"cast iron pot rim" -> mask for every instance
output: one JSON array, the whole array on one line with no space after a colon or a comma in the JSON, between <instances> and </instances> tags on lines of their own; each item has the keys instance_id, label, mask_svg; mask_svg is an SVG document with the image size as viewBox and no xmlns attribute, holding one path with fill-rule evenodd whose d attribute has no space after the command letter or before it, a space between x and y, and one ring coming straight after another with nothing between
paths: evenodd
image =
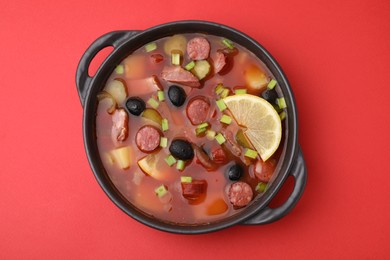
<instances>
[{"instance_id":1,"label":"cast iron pot rim","mask_svg":"<svg viewBox=\"0 0 390 260\"><path fill-rule=\"evenodd\" d=\"M214 232L243 222L260 213L277 193L289 175L290 170L297 154L298 147L297 134L298 133L297 116L294 97L287 79L276 61L267 50L256 41L247 35L233 28L220 24L212 22L193 20L184 20L182 21L172 22L158 25L142 31L125 40L117 48L112 51L100 66L91 81L85 97L83 120L83 129L84 143L89 163L92 169L96 179L101 187L110 199L124 212L139 222L155 229L172 233L183 234L196 234ZM93 153L98 153L96 140L92 139L94 127L87 122L95 115L94 105L96 101L91 93L98 86L105 82L112 71L105 72L121 50L136 40L144 37L148 39L150 35L163 30L185 25L207 27L211 30L212 28L227 31L236 35L254 46L261 51L273 66L273 73L278 79L278 83L282 87L285 99L287 96L288 108L288 133L286 146L282 166L287 165L284 172L279 171L278 175L279 181L275 181L267 191L266 197L260 205L255 201L240 213L217 222L213 222L209 224L191 225L175 225L163 222L146 215L134 208L129 207L130 203L124 198L111 182L106 172L102 172L98 166L102 164L98 156L98 163L92 159ZM196 32L195 30L182 28L182 33ZM196 31L202 33L207 32L207 30ZM119 55L121 60L126 57ZM158 34L168 35L168 32ZM103 76L106 80L100 80ZM268 68L271 65L266 64ZM116 190L112 192L112 188ZM160 36L157 39L165 36Z\"/></svg>"}]
</instances>

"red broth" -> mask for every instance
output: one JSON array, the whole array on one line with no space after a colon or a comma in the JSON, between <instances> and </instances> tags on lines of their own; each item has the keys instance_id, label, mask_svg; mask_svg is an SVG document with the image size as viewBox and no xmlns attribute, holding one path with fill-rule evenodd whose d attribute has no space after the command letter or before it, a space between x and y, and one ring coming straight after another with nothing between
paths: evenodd
<instances>
[{"instance_id":1,"label":"red broth","mask_svg":"<svg viewBox=\"0 0 390 260\"><path fill-rule=\"evenodd\" d=\"M162 38L135 51L120 63L107 81L107 85L119 80L126 89L126 98L122 99L108 112L110 98L116 95L103 92L106 96L100 98L97 110L96 122L97 142L101 158L108 175L116 187L135 207L149 215L163 221L188 225L210 223L236 214L246 207L233 205L228 195L231 184L239 182L249 184L253 194L251 201L263 194L265 188L275 177L274 172L284 145L284 134L278 149L263 168L269 171L265 179L256 174L256 163L262 162L259 156L254 159L246 157L243 152L238 156L232 152L232 145L227 141L231 141L242 150L246 149L240 145L235 136L240 128L234 121L229 125L219 122L222 114L215 102L219 97L216 91L216 86L221 85L233 95L235 89L246 89L248 93L263 96L272 75L262 62L245 48L235 43L227 42L234 45L234 51L230 51L227 57L225 66L219 73L215 73L216 51L224 49L229 52L229 46L223 43L223 38L211 35L191 34L176 36L187 42L196 37L206 38L210 45L210 54L206 59L210 65L211 70L205 78L199 81L201 85L199 88L164 80L161 75L164 69L172 66L172 56L166 42L173 37ZM203 151L203 158L212 164L211 169L201 163L196 152L193 159L185 161L184 170L177 169L178 161L170 167L165 159L171 154L169 148L173 140L178 138L186 140ZM196 96L206 97L210 105L206 118L208 125L203 133L196 134L197 125L193 125L188 118L186 111L189 102ZM153 126L167 141L166 147L159 147L150 152L142 152L137 145L137 133L144 125ZM139 116L131 114L126 107L126 102L129 97L137 97L143 100L148 111L157 111L162 118L168 121L168 130L163 131L161 124L153 121L157 117L148 115L143 111ZM123 141L113 138L113 121L114 111L122 107L127 114L129 120L124 122L127 133ZM251 66L260 69L266 77L266 84L257 90L249 87L245 72ZM182 178L186 180L191 177L192 181L201 180L207 183L202 191L193 198L183 195ZM178 107L172 104L168 95L168 90L171 85L181 86L187 96L183 105ZM155 162L150 172L141 169L137 162L147 156L154 156ZM186 49L175 41L177 50L181 48L179 66L183 67L192 61ZM126 147L128 153L123 153L130 165L122 166L112 151ZM229 169L234 165L240 165L242 173L238 180L230 180ZM217 133L224 133L225 143L221 144L205 133L211 129ZM157 87L160 87L165 99L159 102ZM277 84L275 90L279 98L283 96ZM284 111L273 104L282 116ZM282 125L284 133L286 123L283 119ZM156 102L148 102L152 97ZM222 152L214 152L222 147ZM210 158L213 152L216 158ZM159 197L158 187L162 192ZM153 109L157 102L158 108Z\"/></svg>"}]
</instances>

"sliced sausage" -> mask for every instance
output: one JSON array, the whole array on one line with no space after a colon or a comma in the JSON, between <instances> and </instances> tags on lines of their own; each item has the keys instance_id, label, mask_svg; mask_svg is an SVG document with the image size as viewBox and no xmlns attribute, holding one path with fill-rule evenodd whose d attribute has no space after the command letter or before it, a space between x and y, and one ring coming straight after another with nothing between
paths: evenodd
<instances>
[{"instance_id":1,"label":"sliced sausage","mask_svg":"<svg viewBox=\"0 0 390 260\"><path fill-rule=\"evenodd\" d=\"M222 132L226 139L225 145L227 149L227 150L231 151L232 154L237 157L240 157L242 153L242 148L237 144L233 135L232 131L228 130L222 130Z\"/></svg>"},{"instance_id":2,"label":"sliced sausage","mask_svg":"<svg viewBox=\"0 0 390 260\"><path fill-rule=\"evenodd\" d=\"M265 182L269 182L275 170L276 166L276 160L274 159L270 159L264 162L262 160L258 160L255 165L254 170L255 175L260 181Z\"/></svg>"},{"instance_id":3,"label":"sliced sausage","mask_svg":"<svg viewBox=\"0 0 390 260\"><path fill-rule=\"evenodd\" d=\"M223 75L229 72L232 68L234 64L234 56L238 53L238 49L236 48L232 49L226 48L222 49L218 49L213 58L214 62L214 72Z\"/></svg>"},{"instance_id":4,"label":"sliced sausage","mask_svg":"<svg viewBox=\"0 0 390 260\"><path fill-rule=\"evenodd\" d=\"M253 192L249 184L248 184L244 182L236 182L231 185L229 189L228 194L229 199L233 206L238 208L243 207L249 204L253 197Z\"/></svg>"},{"instance_id":5,"label":"sliced sausage","mask_svg":"<svg viewBox=\"0 0 390 260\"><path fill-rule=\"evenodd\" d=\"M181 183L182 190L182 194L186 199L193 200L197 199L201 196L206 193L207 189L207 181L205 180L194 180L193 178L192 182L188 183Z\"/></svg>"},{"instance_id":6,"label":"sliced sausage","mask_svg":"<svg viewBox=\"0 0 390 260\"><path fill-rule=\"evenodd\" d=\"M200 147L196 146L198 145L193 145L194 151L195 153L196 163L201 164L207 171L211 171L215 170L218 167L216 163L210 159L206 152Z\"/></svg>"},{"instance_id":7,"label":"sliced sausage","mask_svg":"<svg viewBox=\"0 0 390 260\"><path fill-rule=\"evenodd\" d=\"M204 60L208 58L210 51L210 45L207 39L203 37L196 37L188 41L187 46L187 52L189 56L192 60Z\"/></svg>"},{"instance_id":8,"label":"sliced sausage","mask_svg":"<svg viewBox=\"0 0 390 260\"><path fill-rule=\"evenodd\" d=\"M218 148L213 148L211 151L211 155L212 161L216 163L217 164L224 164L228 162L228 159L226 153L223 149L222 147L216 147Z\"/></svg>"},{"instance_id":9,"label":"sliced sausage","mask_svg":"<svg viewBox=\"0 0 390 260\"><path fill-rule=\"evenodd\" d=\"M205 122L208 117L209 112L210 108L210 103L205 97L201 96L197 96L190 100L187 106L186 112L189 119L193 125L198 125L204 122Z\"/></svg>"},{"instance_id":10,"label":"sliced sausage","mask_svg":"<svg viewBox=\"0 0 390 260\"><path fill-rule=\"evenodd\" d=\"M198 88L201 84L200 85L199 79L190 72L179 66L171 66L169 67L165 67L161 73L161 77L165 80L171 82L182 84L190 87L194 87Z\"/></svg>"},{"instance_id":11,"label":"sliced sausage","mask_svg":"<svg viewBox=\"0 0 390 260\"><path fill-rule=\"evenodd\" d=\"M223 69L226 64L226 58L225 54L221 51L217 51L215 54L214 61L214 73L218 73L219 72Z\"/></svg>"},{"instance_id":12,"label":"sliced sausage","mask_svg":"<svg viewBox=\"0 0 390 260\"><path fill-rule=\"evenodd\" d=\"M153 126L147 125L140 128L136 135L136 144L139 149L143 152L144 152L148 153L153 151L159 147L161 134L159 130Z\"/></svg>"},{"instance_id":13,"label":"sliced sausage","mask_svg":"<svg viewBox=\"0 0 390 260\"><path fill-rule=\"evenodd\" d=\"M116 109L113 114L112 116L112 120L113 124L111 134L113 140L115 144L125 141L128 136L128 115L126 111L122 108L120 109Z\"/></svg>"}]
</instances>

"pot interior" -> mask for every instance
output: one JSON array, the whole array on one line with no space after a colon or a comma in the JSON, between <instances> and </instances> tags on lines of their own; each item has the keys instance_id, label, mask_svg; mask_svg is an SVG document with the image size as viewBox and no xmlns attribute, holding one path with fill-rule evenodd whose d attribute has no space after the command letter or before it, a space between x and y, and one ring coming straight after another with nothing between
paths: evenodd
<instances>
[{"instance_id":1,"label":"pot interior","mask_svg":"<svg viewBox=\"0 0 390 260\"><path fill-rule=\"evenodd\" d=\"M186 233L190 234L214 231L239 223L258 213L267 205L286 179L292 163L296 155L297 143L297 119L294 98L287 80L279 66L267 51L258 43L246 35L231 28L218 24L200 21L183 21L157 26L141 32L124 41L122 45L115 49L102 64L91 82L84 109L84 141L89 161L97 180L106 193L115 204L130 216L144 224L160 230L176 233ZM258 196L238 214L210 223L192 225L164 222L149 215L133 206L118 190L108 175L100 157L97 142L95 117L98 105L97 95L102 89L117 65L127 56L148 43L164 37L186 33L194 33L207 34L224 37L244 47L257 56L266 66L277 81L287 105L284 133L283 149L273 178L263 196Z\"/></svg>"}]
</instances>

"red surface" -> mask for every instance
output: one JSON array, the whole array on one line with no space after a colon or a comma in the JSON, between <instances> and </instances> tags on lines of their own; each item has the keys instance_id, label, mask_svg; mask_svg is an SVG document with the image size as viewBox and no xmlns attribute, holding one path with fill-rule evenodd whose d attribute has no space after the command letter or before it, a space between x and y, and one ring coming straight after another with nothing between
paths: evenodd
<instances>
[{"instance_id":1,"label":"red surface","mask_svg":"<svg viewBox=\"0 0 390 260\"><path fill-rule=\"evenodd\" d=\"M384 259L389 257L390 218L389 195L390 130L388 108L390 92L389 77L390 45L390 2L386 0L336 1L203 1L122 1L42 1L1 1L0 6L0 116L1 120L0 137L1 186L0 191L0 259L166 259L235 259ZM306 191L294 210L280 221L265 226L238 226L215 233L195 236L180 236L153 230L131 219L110 202L93 177L84 152L81 130L82 111L75 87L75 70L81 55L93 40L106 32L119 29L144 29L160 23L181 19L202 19L219 22L236 28L252 36L264 45L281 64L292 86L298 107L300 128L299 139L307 162L308 180Z\"/></svg>"}]
</instances>

